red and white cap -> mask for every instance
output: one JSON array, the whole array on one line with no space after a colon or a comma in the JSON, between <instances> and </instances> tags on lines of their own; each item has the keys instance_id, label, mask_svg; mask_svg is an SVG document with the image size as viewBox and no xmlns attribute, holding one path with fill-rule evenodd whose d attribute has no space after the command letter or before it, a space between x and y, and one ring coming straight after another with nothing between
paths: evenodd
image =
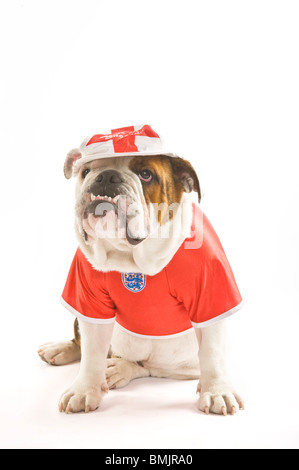
<instances>
[{"instance_id":1,"label":"red and white cap","mask_svg":"<svg viewBox=\"0 0 299 470\"><path fill-rule=\"evenodd\" d=\"M176 154L166 151L161 138L149 125L137 125L114 129L107 133L94 135L85 139L77 150L76 161L74 167L75 172L84 164L97 159L112 157L119 157L129 155L166 155L174 157Z\"/></svg>"}]
</instances>

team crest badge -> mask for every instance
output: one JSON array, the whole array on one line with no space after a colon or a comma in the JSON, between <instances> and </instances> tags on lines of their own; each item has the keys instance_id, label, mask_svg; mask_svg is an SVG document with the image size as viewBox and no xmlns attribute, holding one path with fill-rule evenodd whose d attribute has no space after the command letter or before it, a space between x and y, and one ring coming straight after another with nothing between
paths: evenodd
<instances>
[{"instance_id":1,"label":"team crest badge","mask_svg":"<svg viewBox=\"0 0 299 470\"><path fill-rule=\"evenodd\" d=\"M122 273L122 281L124 286L130 291L135 293L139 292L143 290L146 284L146 275L141 273Z\"/></svg>"}]
</instances>

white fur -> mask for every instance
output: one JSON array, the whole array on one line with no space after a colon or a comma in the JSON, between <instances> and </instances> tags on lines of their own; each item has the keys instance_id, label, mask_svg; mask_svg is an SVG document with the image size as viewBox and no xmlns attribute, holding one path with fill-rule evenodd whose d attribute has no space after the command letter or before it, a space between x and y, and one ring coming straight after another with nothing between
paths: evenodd
<instances>
[{"instance_id":1,"label":"white fur","mask_svg":"<svg viewBox=\"0 0 299 470\"><path fill-rule=\"evenodd\" d=\"M81 244L81 249L94 268L105 272L114 270L124 272L141 272L148 275L154 275L161 271L170 261L180 246L190 234L190 230L192 218L192 208L189 195L183 194L181 205L185 209L178 212L172 221L166 223L162 230L165 233L158 233L162 227L156 227L143 242L136 246L128 246L125 242L121 245L119 240L116 241L97 239L92 246L86 245L82 245L82 238L77 229L77 235ZM173 230L176 230L171 238L166 236L168 232L172 233ZM115 247L117 242L117 250Z\"/></svg>"},{"instance_id":2,"label":"white fur","mask_svg":"<svg viewBox=\"0 0 299 470\"><path fill-rule=\"evenodd\" d=\"M96 325L79 320L81 336L81 351L82 357L79 375L72 386L62 395L59 405L60 410L68 412L89 411L98 407L102 400L105 389L112 388L123 387L133 379L141 377L165 377L175 379L195 379L201 377L197 387L200 394L198 405L200 410L206 413L233 414L244 407L242 400L229 381L226 368L225 349L225 320L211 326L201 329L195 328L183 336L164 339L139 338L125 332L115 324L113 332L113 325ZM107 354L110 342L115 356L107 361Z\"/></svg>"},{"instance_id":3,"label":"white fur","mask_svg":"<svg viewBox=\"0 0 299 470\"><path fill-rule=\"evenodd\" d=\"M162 227L152 219L147 221L150 225L148 236L143 242L136 246L132 246L125 240L118 238L100 238L94 237L92 244L86 244L83 239L82 233L81 210L77 211L77 222L75 226L76 233L81 249L94 268L105 272L114 270L124 272L140 272L150 275L154 275L161 271L168 263L184 240L189 236L192 219L192 207L191 203L193 198L191 194L184 193L180 202L179 209L172 220L165 223ZM127 168L132 157L126 157L121 159L114 158L99 160L83 182L78 178L76 186L76 201L80 201L82 194L99 169L116 169L121 172L125 179L127 195L144 209L143 217L147 220L152 207L147 208L144 198L141 183L138 177Z\"/></svg>"},{"instance_id":4,"label":"white fur","mask_svg":"<svg viewBox=\"0 0 299 470\"><path fill-rule=\"evenodd\" d=\"M108 391L108 387L105 378L107 358L113 329L113 324L99 325L91 324L80 320L81 342L81 357L80 370L78 376L72 386L64 392L60 399L59 407L60 411L64 410L66 413L70 412L86 411L94 410L100 405L104 393Z\"/></svg>"},{"instance_id":5,"label":"white fur","mask_svg":"<svg viewBox=\"0 0 299 470\"><path fill-rule=\"evenodd\" d=\"M225 320L204 328L195 328L178 337L159 339L137 337L112 324L92 324L79 319L81 339L81 362L79 374L74 383L61 397L59 405L60 411L73 412L93 410L99 406L106 391L110 388L122 387L134 378L152 376L179 379L196 379L201 374L198 390L200 394L198 406L201 411L228 414L233 414L243 407L242 400L231 385L227 376L225 356ZM81 220L77 220L76 231L82 250L93 266L97 269L105 271L114 270L128 272L142 272L153 276L166 266L184 240L189 235L191 224L191 204L187 194L180 201L188 207L187 214L178 213L165 229L176 228L173 238L156 238L157 227L152 227L148 238L139 245L133 247L123 240L98 239L91 245L85 244L80 229ZM66 343L43 345L38 352L44 360L52 364L60 364L79 359L80 353L74 344ZM109 159L109 163L102 160L94 168L116 168L125 173L130 183L131 196L137 198L144 205L142 189L139 179L128 171L129 159ZM80 200L84 185L88 184L88 179L84 183L77 181L76 200ZM107 362L107 355L110 343L112 347L113 355Z\"/></svg>"}]
</instances>

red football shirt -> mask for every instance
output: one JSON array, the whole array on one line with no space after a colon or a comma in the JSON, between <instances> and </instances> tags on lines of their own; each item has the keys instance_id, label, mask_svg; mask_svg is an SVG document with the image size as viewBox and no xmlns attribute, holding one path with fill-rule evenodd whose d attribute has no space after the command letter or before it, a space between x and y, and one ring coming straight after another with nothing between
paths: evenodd
<instances>
[{"instance_id":1,"label":"red football shirt","mask_svg":"<svg viewBox=\"0 0 299 470\"><path fill-rule=\"evenodd\" d=\"M198 206L194 206L192 230L199 226L201 243L199 247L192 249L192 238L187 238L164 269L154 276L137 273L103 272L95 270L79 248L76 253L71 266L62 296L62 303L78 317L93 323L110 323L116 320L120 327L138 336L162 337L183 334L191 328L207 326L237 311L241 306L242 300L232 271L219 239L210 223Z\"/></svg>"}]
</instances>

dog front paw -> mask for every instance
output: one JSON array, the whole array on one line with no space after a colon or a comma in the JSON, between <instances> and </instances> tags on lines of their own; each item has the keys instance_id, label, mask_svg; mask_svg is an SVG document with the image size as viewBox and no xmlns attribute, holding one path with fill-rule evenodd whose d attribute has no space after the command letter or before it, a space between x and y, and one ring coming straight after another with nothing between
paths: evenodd
<instances>
[{"instance_id":1,"label":"dog front paw","mask_svg":"<svg viewBox=\"0 0 299 470\"><path fill-rule=\"evenodd\" d=\"M108 386L106 382L104 382L101 384L81 384L80 381L76 381L70 389L66 390L62 395L59 402L59 411L67 414L71 412L72 413L83 411L87 412L96 410L100 405L102 401L104 394L108 392Z\"/></svg>"},{"instance_id":2,"label":"dog front paw","mask_svg":"<svg viewBox=\"0 0 299 470\"><path fill-rule=\"evenodd\" d=\"M210 386L202 387L198 390L200 394L198 405L199 410L207 414L212 413L226 415L229 413L233 415L240 409L244 409L244 403L242 399L233 389L229 384L223 383L215 384Z\"/></svg>"}]
</instances>

